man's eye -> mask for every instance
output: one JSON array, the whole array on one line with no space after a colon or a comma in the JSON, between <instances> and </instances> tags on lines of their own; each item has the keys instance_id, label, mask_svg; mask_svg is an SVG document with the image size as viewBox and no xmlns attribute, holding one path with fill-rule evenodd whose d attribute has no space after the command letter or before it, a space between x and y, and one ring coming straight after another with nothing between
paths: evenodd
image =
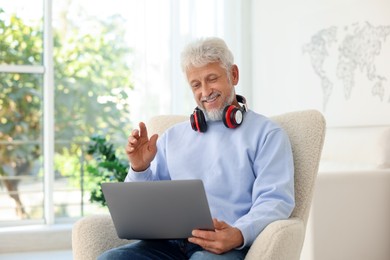
<instances>
[{"instance_id":1,"label":"man's eye","mask_svg":"<svg viewBox=\"0 0 390 260\"><path fill-rule=\"evenodd\" d=\"M208 82L214 83L215 82L218 80L218 77L212 77L208 79Z\"/></svg>"},{"instance_id":2,"label":"man's eye","mask_svg":"<svg viewBox=\"0 0 390 260\"><path fill-rule=\"evenodd\" d=\"M195 83L194 85L193 83L191 87L195 89L198 88L199 88L200 84L199 83Z\"/></svg>"}]
</instances>

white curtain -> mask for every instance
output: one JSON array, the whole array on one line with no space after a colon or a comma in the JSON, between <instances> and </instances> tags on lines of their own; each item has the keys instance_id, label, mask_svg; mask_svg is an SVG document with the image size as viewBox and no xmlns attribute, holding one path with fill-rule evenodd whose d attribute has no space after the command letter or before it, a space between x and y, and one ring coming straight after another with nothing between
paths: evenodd
<instances>
[{"instance_id":1,"label":"white curtain","mask_svg":"<svg viewBox=\"0 0 390 260\"><path fill-rule=\"evenodd\" d=\"M216 36L224 38L235 55L236 62L241 68L250 67L244 59L251 39L244 40L248 35L249 27L244 26L250 15L246 6L249 1L221 0L171 0L167 1L155 0L145 0L143 1L132 1L136 8L131 16L125 18L133 21L128 24L137 24L132 40L134 44L134 49L137 54L134 63L134 69L133 74L135 86L134 95L131 100L132 108L131 122L136 123L141 120L147 120L152 116L158 114L190 114L195 106L191 93L180 67L180 53L187 42L199 37ZM250 86L244 82L250 82L250 70L241 70L241 76L245 74L237 92L248 92Z\"/></svg>"}]
</instances>

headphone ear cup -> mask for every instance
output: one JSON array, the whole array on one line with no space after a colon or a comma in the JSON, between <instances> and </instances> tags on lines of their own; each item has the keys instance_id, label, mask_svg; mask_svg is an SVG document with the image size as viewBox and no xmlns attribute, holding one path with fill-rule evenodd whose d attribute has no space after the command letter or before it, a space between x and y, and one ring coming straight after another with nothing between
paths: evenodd
<instances>
[{"instance_id":1,"label":"headphone ear cup","mask_svg":"<svg viewBox=\"0 0 390 260\"><path fill-rule=\"evenodd\" d=\"M223 122L227 128L235 128L242 124L243 118L243 114L241 110L236 107L232 105L225 107L225 108L223 112Z\"/></svg>"},{"instance_id":2,"label":"headphone ear cup","mask_svg":"<svg viewBox=\"0 0 390 260\"><path fill-rule=\"evenodd\" d=\"M191 126L194 131L202 132L202 133L207 131L207 125L205 117L202 111L198 109L195 109L193 113L190 117Z\"/></svg>"}]
</instances>

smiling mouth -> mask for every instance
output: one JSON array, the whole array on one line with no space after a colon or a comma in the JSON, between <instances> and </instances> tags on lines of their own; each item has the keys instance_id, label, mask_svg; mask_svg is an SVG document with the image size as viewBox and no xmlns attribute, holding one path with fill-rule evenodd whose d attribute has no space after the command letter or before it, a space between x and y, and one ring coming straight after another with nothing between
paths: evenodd
<instances>
[{"instance_id":1,"label":"smiling mouth","mask_svg":"<svg viewBox=\"0 0 390 260\"><path fill-rule=\"evenodd\" d=\"M220 95L221 94L215 93L211 94L210 96L206 97L202 97L201 102L204 103L211 103L215 101Z\"/></svg>"}]
</instances>

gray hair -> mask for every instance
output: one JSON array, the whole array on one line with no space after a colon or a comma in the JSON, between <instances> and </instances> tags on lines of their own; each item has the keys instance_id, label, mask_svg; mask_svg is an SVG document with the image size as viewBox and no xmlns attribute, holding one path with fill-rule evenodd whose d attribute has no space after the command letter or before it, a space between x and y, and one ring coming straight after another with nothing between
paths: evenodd
<instances>
[{"instance_id":1,"label":"gray hair","mask_svg":"<svg viewBox=\"0 0 390 260\"><path fill-rule=\"evenodd\" d=\"M181 66L184 73L192 66L196 67L200 67L208 64L214 62L220 62L221 66L228 71L234 63L234 58L232 53L229 49L225 42L221 39L216 37L212 37L208 38L203 38L192 42L186 46L181 55Z\"/></svg>"}]
</instances>

